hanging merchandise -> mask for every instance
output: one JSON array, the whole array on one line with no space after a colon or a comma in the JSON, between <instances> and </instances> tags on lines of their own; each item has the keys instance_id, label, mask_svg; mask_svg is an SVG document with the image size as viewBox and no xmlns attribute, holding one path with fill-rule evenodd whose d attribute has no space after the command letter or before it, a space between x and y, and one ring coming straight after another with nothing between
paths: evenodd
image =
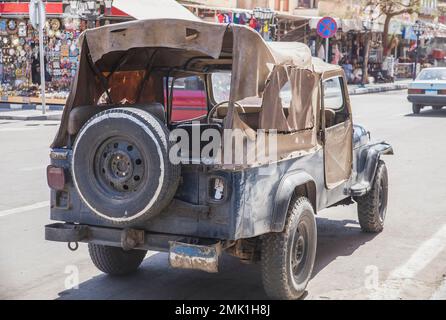
<instances>
[{"instance_id":1,"label":"hanging merchandise","mask_svg":"<svg viewBox=\"0 0 446 320\"><path fill-rule=\"evenodd\" d=\"M48 24L50 24L50 28L55 31L59 30L59 29L61 25L60 21L58 20L60 19L51 19L50 23Z\"/></svg>"},{"instance_id":2,"label":"hanging merchandise","mask_svg":"<svg viewBox=\"0 0 446 320\"><path fill-rule=\"evenodd\" d=\"M251 29L256 29L257 27L257 20L253 17L252 17L249 22L249 27L253 28Z\"/></svg>"},{"instance_id":3,"label":"hanging merchandise","mask_svg":"<svg viewBox=\"0 0 446 320\"><path fill-rule=\"evenodd\" d=\"M17 24L15 20L11 19L7 21L7 28L8 34L16 34L17 32Z\"/></svg>"},{"instance_id":4,"label":"hanging merchandise","mask_svg":"<svg viewBox=\"0 0 446 320\"><path fill-rule=\"evenodd\" d=\"M3 19L0 19L0 35L6 35L8 34L7 29L7 20Z\"/></svg>"},{"instance_id":5,"label":"hanging merchandise","mask_svg":"<svg viewBox=\"0 0 446 320\"><path fill-rule=\"evenodd\" d=\"M25 22L23 21L21 21L18 25L18 36L21 37L26 37L27 35L27 26Z\"/></svg>"},{"instance_id":6,"label":"hanging merchandise","mask_svg":"<svg viewBox=\"0 0 446 320\"><path fill-rule=\"evenodd\" d=\"M231 14L224 14L224 23L231 23L232 21Z\"/></svg>"},{"instance_id":7,"label":"hanging merchandise","mask_svg":"<svg viewBox=\"0 0 446 320\"><path fill-rule=\"evenodd\" d=\"M239 24L240 22L240 15L239 13L235 13L233 16L233 21L235 24Z\"/></svg>"},{"instance_id":8,"label":"hanging merchandise","mask_svg":"<svg viewBox=\"0 0 446 320\"><path fill-rule=\"evenodd\" d=\"M216 22L220 23L224 23L225 18L224 14L220 13L219 12L216 16Z\"/></svg>"}]
</instances>

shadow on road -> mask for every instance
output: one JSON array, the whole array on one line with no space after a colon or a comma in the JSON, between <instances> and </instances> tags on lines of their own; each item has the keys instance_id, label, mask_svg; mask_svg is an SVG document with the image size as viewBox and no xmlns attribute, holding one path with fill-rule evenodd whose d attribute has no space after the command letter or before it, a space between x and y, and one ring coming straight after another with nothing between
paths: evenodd
<instances>
[{"instance_id":1,"label":"shadow on road","mask_svg":"<svg viewBox=\"0 0 446 320\"><path fill-rule=\"evenodd\" d=\"M411 113L405 115L405 117L422 117L420 118L427 117L446 117L446 110L438 110L428 109L426 110L421 110L419 114L415 114Z\"/></svg>"},{"instance_id":2,"label":"shadow on road","mask_svg":"<svg viewBox=\"0 0 446 320\"><path fill-rule=\"evenodd\" d=\"M317 218L318 238L317 252L315 264L313 271L313 277L316 275L335 259L341 256L350 256L360 247L374 238L378 234L362 232L358 222L355 220L332 220L325 218Z\"/></svg>"},{"instance_id":3,"label":"shadow on road","mask_svg":"<svg viewBox=\"0 0 446 320\"><path fill-rule=\"evenodd\" d=\"M192 270L182 270L169 268L167 253L157 253L146 259L138 271L131 276L114 277L102 274L80 284L78 289L67 290L59 293L59 299L169 299L176 300L197 299L201 300L212 299L232 299L236 300L253 299L267 299L262 286L260 264L243 264L238 259L228 256L222 256L219 274L213 274ZM324 218L318 218L318 251L313 276L322 270L332 261L340 256L349 256L358 248L373 238L375 235L362 233L356 221L350 220L331 220Z\"/></svg>"}]
</instances>

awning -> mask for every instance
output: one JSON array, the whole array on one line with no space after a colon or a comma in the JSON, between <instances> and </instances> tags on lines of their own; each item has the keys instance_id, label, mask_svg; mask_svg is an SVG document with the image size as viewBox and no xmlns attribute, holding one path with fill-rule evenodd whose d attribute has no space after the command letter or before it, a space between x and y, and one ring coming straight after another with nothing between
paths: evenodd
<instances>
[{"instance_id":1,"label":"awning","mask_svg":"<svg viewBox=\"0 0 446 320\"><path fill-rule=\"evenodd\" d=\"M11 17L20 16L27 17L29 14L29 3L21 2L5 2L0 4L0 16L5 17ZM49 16L63 16L65 10L68 5L61 2L47 2L43 4L45 4L46 14ZM130 18L127 14L115 7L113 7L110 15L107 15L107 18L112 18L116 17L121 18Z\"/></svg>"},{"instance_id":2,"label":"awning","mask_svg":"<svg viewBox=\"0 0 446 320\"><path fill-rule=\"evenodd\" d=\"M29 3L23 3L15 2L17 3L10 2L12 3L0 3L0 16L7 15L29 15ZM63 6L62 1L58 3L45 3L46 11L47 15L59 15L63 14Z\"/></svg>"},{"instance_id":3,"label":"awning","mask_svg":"<svg viewBox=\"0 0 446 320\"><path fill-rule=\"evenodd\" d=\"M113 0L113 7L138 20L147 19L161 19L165 18L174 19L180 19L196 21L200 21L200 19L187 9L175 1L173 0Z\"/></svg>"}]
</instances>

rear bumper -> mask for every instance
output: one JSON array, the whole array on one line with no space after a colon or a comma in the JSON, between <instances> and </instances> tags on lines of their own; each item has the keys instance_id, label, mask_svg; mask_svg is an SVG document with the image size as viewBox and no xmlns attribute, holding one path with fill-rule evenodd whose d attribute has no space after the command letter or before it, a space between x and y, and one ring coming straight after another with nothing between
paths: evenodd
<instances>
[{"instance_id":1,"label":"rear bumper","mask_svg":"<svg viewBox=\"0 0 446 320\"><path fill-rule=\"evenodd\" d=\"M409 102L416 104L432 106L446 106L446 96L440 95L436 96L436 95L413 94L412 94L409 94L407 98Z\"/></svg>"},{"instance_id":2,"label":"rear bumper","mask_svg":"<svg viewBox=\"0 0 446 320\"><path fill-rule=\"evenodd\" d=\"M183 236L152 233L142 230L126 228L126 229L105 228L79 224L59 223L55 223L45 226L45 240L74 243L80 242L84 242L110 246L120 247L126 250L140 249L144 250L165 251L169 252L169 263L173 268L196 269L208 272L218 272L218 263L222 250L222 242L214 239L208 239L186 238Z\"/></svg>"},{"instance_id":3,"label":"rear bumper","mask_svg":"<svg viewBox=\"0 0 446 320\"><path fill-rule=\"evenodd\" d=\"M120 247L124 249L140 249L158 251L169 251L169 241L178 241L194 243L199 242L201 239L176 235L152 233L143 230L133 229L121 229L93 226L81 224L61 223L54 223L45 226L45 239L50 241L65 242L79 242L92 243L110 246Z\"/></svg>"}]
</instances>

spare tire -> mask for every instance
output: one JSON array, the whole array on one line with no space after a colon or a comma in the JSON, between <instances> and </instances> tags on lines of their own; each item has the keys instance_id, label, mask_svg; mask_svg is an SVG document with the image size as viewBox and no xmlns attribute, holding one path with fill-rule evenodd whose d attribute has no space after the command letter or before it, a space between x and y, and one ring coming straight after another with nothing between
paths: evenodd
<instances>
[{"instance_id":1,"label":"spare tire","mask_svg":"<svg viewBox=\"0 0 446 320\"><path fill-rule=\"evenodd\" d=\"M117 225L128 225L149 219L160 213L172 199L177 189L180 177L180 166L172 164L169 160L169 133L165 125L153 115L145 111L134 108L114 108L99 113L87 121L78 134L74 143L72 158L72 173L74 185L83 202L98 216Z\"/></svg>"}]
</instances>

